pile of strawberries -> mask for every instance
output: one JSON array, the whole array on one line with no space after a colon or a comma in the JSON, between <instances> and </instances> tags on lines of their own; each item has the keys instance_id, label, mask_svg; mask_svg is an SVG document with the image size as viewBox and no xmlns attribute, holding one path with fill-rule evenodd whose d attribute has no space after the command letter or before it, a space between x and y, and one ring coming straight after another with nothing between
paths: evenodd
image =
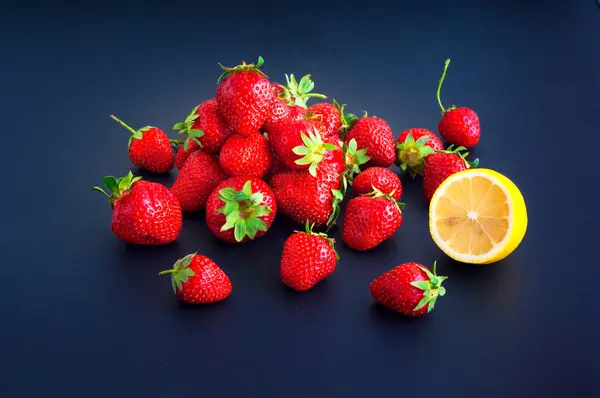
<instances>
[{"instance_id":1,"label":"pile of strawberries","mask_svg":"<svg viewBox=\"0 0 600 398\"><path fill-rule=\"evenodd\" d=\"M337 223L342 201L346 200L351 185L355 196L349 200L341 228L343 242L353 250L371 250L396 233L401 226L404 204L400 203L403 183L390 167L395 164L414 178L421 174L424 179L424 198L429 201L440 183L451 174L476 165L465 160L464 150L478 143L480 131L478 116L470 108L442 108L443 117L439 123L439 134L451 145L446 149L434 132L421 128L407 129L396 140L388 123L379 117L347 113L337 101L325 102L326 96L312 92L314 85L308 74L298 81L293 75L286 76L286 85L271 82L261 70L264 61L260 56L256 64L242 64L232 68L222 66L215 97L196 106L183 121L175 124L181 140L170 139L163 129L148 126L135 130L111 114L113 119L130 131L129 158L134 165L154 173L168 173L174 166L180 170L171 188L129 174L121 178L103 177L105 189L93 187L108 197L113 212L111 230L120 240L137 245L163 245L177 240L182 228L182 212L205 211L208 229L220 239L235 244L257 239L268 232L278 212L305 226L305 231L292 233L283 246L280 268L282 283L298 291L308 290L334 272L339 258L334 247L335 241L315 227L327 231ZM405 263L378 277L371 285L371 294L377 302L408 315L421 315L431 311L438 296L444 295L443 278L421 264ZM210 258L194 253L177 261L173 268L160 274L170 274L174 291L183 301L191 303L209 303L227 299L232 289L231 280ZM308 106L311 97L324 101ZM438 93L446 73L447 60Z\"/></svg>"}]
</instances>

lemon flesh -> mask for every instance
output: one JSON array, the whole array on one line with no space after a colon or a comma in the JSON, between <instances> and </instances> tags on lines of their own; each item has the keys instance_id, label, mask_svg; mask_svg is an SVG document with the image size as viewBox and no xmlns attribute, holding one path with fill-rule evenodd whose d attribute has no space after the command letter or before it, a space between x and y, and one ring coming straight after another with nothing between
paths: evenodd
<instances>
[{"instance_id":1,"label":"lemon flesh","mask_svg":"<svg viewBox=\"0 0 600 398\"><path fill-rule=\"evenodd\" d=\"M523 196L515 184L502 174L489 169L468 169L450 176L438 187L430 203L429 216L429 224L431 236L440 249L450 257L460 262L483 264L496 262L511 254L518 246L524 237L528 223L526 207Z\"/></svg>"}]
</instances>

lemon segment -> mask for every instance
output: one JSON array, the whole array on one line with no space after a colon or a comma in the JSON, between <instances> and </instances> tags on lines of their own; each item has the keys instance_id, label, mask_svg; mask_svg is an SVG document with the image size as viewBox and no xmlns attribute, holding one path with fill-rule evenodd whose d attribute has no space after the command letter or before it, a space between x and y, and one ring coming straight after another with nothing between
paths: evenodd
<instances>
[{"instance_id":1,"label":"lemon segment","mask_svg":"<svg viewBox=\"0 0 600 398\"><path fill-rule=\"evenodd\" d=\"M523 196L515 184L502 174L489 169L468 169L450 176L438 187L430 203L429 216L429 225L431 236L440 249L453 259L464 263L485 264L496 262L511 254L518 246L525 235L528 221L526 208Z\"/></svg>"}]
</instances>

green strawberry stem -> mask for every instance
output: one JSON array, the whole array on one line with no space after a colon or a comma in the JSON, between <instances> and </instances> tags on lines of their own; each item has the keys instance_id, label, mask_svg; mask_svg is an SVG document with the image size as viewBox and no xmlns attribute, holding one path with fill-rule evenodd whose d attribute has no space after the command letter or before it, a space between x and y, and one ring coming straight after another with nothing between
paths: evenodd
<instances>
[{"instance_id":1,"label":"green strawberry stem","mask_svg":"<svg viewBox=\"0 0 600 398\"><path fill-rule=\"evenodd\" d=\"M441 78L440 78L437 90L437 100L440 107L442 111L442 114L444 114L450 110L456 108L454 105L451 107L447 109L444 107L441 101L440 94L442 85L446 75L449 64L451 60L448 58L447 60L446 58L444 69Z\"/></svg>"},{"instance_id":2,"label":"green strawberry stem","mask_svg":"<svg viewBox=\"0 0 600 398\"><path fill-rule=\"evenodd\" d=\"M124 122L115 116L111 114L110 117L111 118L120 124L132 133L132 135L136 135L138 132L132 128Z\"/></svg>"},{"instance_id":3,"label":"green strawberry stem","mask_svg":"<svg viewBox=\"0 0 600 398\"><path fill-rule=\"evenodd\" d=\"M238 65L232 68L226 67L219 63L219 65L224 71L219 77L217 83L218 84L225 78L229 77L231 75L236 72L243 71L250 71L258 73L264 77L268 78L266 74L259 69L264 63L264 59L260 56L259 56L256 64L246 64L244 60L241 65Z\"/></svg>"},{"instance_id":4,"label":"green strawberry stem","mask_svg":"<svg viewBox=\"0 0 600 398\"><path fill-rule=\"evenodd\" d=\"M118 199L125 193L129 191L134 183L142 179L139 177L134 177L131 171L125 176L120 178L116 178L113 176L107 176L103 177L102 181L107 191L97 186L92 187L92 190L99 192L108 197L111 208L114 206L114 202Z\"/></svg>"},{"instance_id":5,"label":"green strawberry stem","mask_svg":"<svg viewBox=\"0 0 600 398\"><path fill-rule=\"evenodd\" d=\"M132 133L132 136L129 138L128 147L131 145L132 139L142 139L143 135L142 133L148 130L152 127L150 126L146 126L138 130L135 130L115 116L111 114L110 117L111 118L116 121Z\"/></svg>"},{"instance_id":6,"label":"green strawberry stem","mask_svg":"<svg viewBox=\"0 0 600 398\"><path fill-rule=\"evenodd\" d=\"M157 275L171 275L172 288L175 293L183 288L182 284L188 281L190 277L195 275L194 271L191 269L189 267L193 258L198 253L192 253L176 261L172 269L162 271Z\"/></svg>"},{"instance_id":7,"label":"green strawberry stem","mask_svg":"<svg viewBox=\"0 0 600 398\"><path fill-rule=\"evenodd\" d=\"M342 140L344 139L347 133L350 129L356 122L359 118L357 116L351 113L345 113L344 109L346 104L340 104L333 98L333 105L340 111L341 126L339 129L341 136Z\"/></svg>"},{"instance_id":8,"label":"green strawberry stem","mask_svg":"<svg viewBox=\"0 0 600 398\"><path fill-rule=\"evenodd\" d=\"M427 313L431 312L435 305L437 298L446 294L446 289L442 286L442 282L448 278L445 276L437 276L436 271L437 261L434 261L433 273L425 267L420 266L421 270L425 272L429 280L425 281L415 281L411 282L411 285L419 289L423 290L423 297L413 310L414 311L418 311L428 304Z\"/></svg>"},{"instance_id":9,"label":"green strawberry stem","mask_svg":"<svg viewBox=\"0 0 600 398\"><path fill-rule=\"evenodd\" d=\"M327 99L325 95L317 93L310 93L314 88L314 83L311 79L311 75L307 74L301 78L300 82L298 82L293 74L287 75L286 73L286 86L282 85L279 85L284 92L278 97L283 100L289 105L297 105L307 109L307 101L311 98Z\"/></svg>"}]
</instances>

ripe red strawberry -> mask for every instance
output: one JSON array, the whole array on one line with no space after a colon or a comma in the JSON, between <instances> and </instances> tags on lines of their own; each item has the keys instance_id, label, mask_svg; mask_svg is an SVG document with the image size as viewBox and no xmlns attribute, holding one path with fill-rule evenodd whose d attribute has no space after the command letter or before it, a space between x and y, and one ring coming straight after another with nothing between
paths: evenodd
<instances>
[{"instance_id":1,"label":"ripe red strawberry","mask_svg":"<svg viewBox=\"0 0 600 398\"><path fill-rule=\"evenodd\" d=\"M365 164L363 168L376 166L383 167L390 167L394 162L396 155L396 149L395 140L391 129L387 123L383 119L376 117L369 117L365 114L363 118L357 120L348 132L344 139L348 142L350 139L355 139L360 149L366 148L370 161Z\"/></svg>"},{"instance_id":2,"label":"ripe red strawberry","mask_svg":"<svg viewBox=\"0 0 600 398\"><path fill-rule=\"evenodd\" d=\"M258 132L268 116L273 102L276 98L275 93L266 75L259 69L265 61L260 56L256 65L243 63L233 68L228 68L221 65L224 72L219 78L219 84L216 94L216 99L219 112L236 133L246 136L252 133Z\"/></svg>"},{"instance_id":3,"label":"ripe red strawberry","mask_svg":"<svg viewBox=\"0 0 600 398\"><path fill-rule=\"evenodd\" d=\"M398 137L396 165L404 171L408 170L410 174L413 178L422 173L424 159L431 153L444 149L442 142L434 133L427 129L423 128L412 128L404 131Z\"/></svg>"},{"instance_id":4,"label":"ripe red strawberry","mask_svg":"<svg viewBox=\"0 0 600 398\"><path fill-rule=\"evenodd\" d=\"M402 192L402 185L400 180L396 174L387 168L377 167L371 167L360 173L354 180L352 186L355 192L360 195L368 194L372 192L374 187L385 194L390 195L393 199L397 201L400 199Z\"/></svg>"},{"instance_id":5,"label":"ripe red strawberry","mask_svg":"<svg viewBox=\"0 0 600 398\"><path fill-rule=\"evenodd\" d=\"M327 150L337 150L335 145L323 142L320 132L316 129L312 123L306 120L297 120L283 123L279 125L269 133L269 140L279 160L285 164L287 168L300 170L308 168L311 175L315 176L319 163L323 160Z\"/></svg>"},{"instance_id":6,"label":"ripe red strawberry","mask_svg":"<svg viewBox=\"0 0 600 398\"><path fill-rule=\"evenodd\" d=\"M208 227L214 235L227 242L234 243L243 243L261 236L269 229L276 215L277 209L274 194L266 183L257 178L246 176L236 176L228 179L219 184L208 198L206 209L206 218Z\"/></svg>"},{"instance_id":7,"label":"ripe red strawberry","mask_svg":"<svg viewBox=\"0 0 600 398\"><path fill-rule=\"evenodd\" d=\"M175 158L172 146L172 142L164 131L156 127L148 126L135 130L113 115L109 116L116 121L132 133L128 143L130 161L136 166L154 173L165 173L171 170L174 164Z\"/></svg>"},{"instance_id":8,"label":"ripe red strawberry","mask_svg":"<svg viewBox=\"0 0 600 398\"><path fill-rule=\"evenodd\" d=\"M480 122L477 115L472 109L465 107L458 108L454 105L447 109L443 105L440 98L441 87L445 77L450 61L450 59L446 59L444 70L437 89L437 99L442 111L443 116L438 125L438 130L440 134L448 143L469 148L475 146L478 142L480 138Z\"/></svg>"},{"instance_id":9,"label":"ripe red strawberry","mask_svg":"<svg viewBox=\"0 0 600 398\"><path fill-rule=\"evenodd\" d=\"M229 296L232 290L232 285L227 275L212 260L205 256L194 253L186 256L178 260L171 269L160 272L159 275L170 275L174 293L184 302L192 304L201 304L212 303L224 300Z\"/></svg>"},{"instance_id":10,"label":"ripe red strawberry","mask_svg":"<svg viewBox=\"0 0 600 398\"><path fill-rule=\"evenodd\" d=\"M268 118L263 125L261 130L268 134L270 132L280 124L292 120L300 120L304 119L308 109L306 109L296 105L289 105L279 98L274 101Z\"/></svg>"},{"instance_id":11,"label":"ripe red strawberry","mask_svg":"<svg viewBox=\"0 0 600 398\"><path fill-rule=\"evenodd\" d=\"M479 162L477 158L473 162L469 162L465 159L468 153L460 153L467 148L461 147L454 149L452 145L446 150L436 152L427 156L424 167L423 172L424 177L423 184L425 200L429 203L435 191L444 180L453 174L471 167L477 167Z\"/></svg>"},{"instance_id":12,"label":"ripe red strawberry","mask_svg":"<svg viewBox=\"0 0 600 398\"><path fill-rule=\"evenodd\" d=\"M446 289L442 286L442 282L448 277L436 275L436 264L434 261L433 273L427 268L420 264L409 262L398 266L376 278L370 285L370 292L374 300L378 303L394 311L402 313L409 316L420 316L430 312L434 309L437 298L445 295Z\"/></svg>"},{"instance_id":13,"label":"ripe red strawberry","mask_svg":"<svg viewBox=\"0 0 600 398\"><path fill-rule=\"evenodd\" d=\"M313 232L310 224L306 223L305 232L297 231L286 240L284 246L280 264L280 273L282 281L285 285L298 291L305 291L311 288L333 273L339 258L334 248L335 240L328 237L326 234Z\"/></svg>"},{"instance_id":14,"label":"ripe red strawberry","mask_svg":"<svg viewBox=\"0 0 600 398\"><path fill-rule=\"evenodd\" d=\"M177 199L166 187L160 184L146 181L141 181L141 177L134 177L130 171L127 176L120 178L109 176L104 177L102 181L109 193L98 187L92 187L107 196L113 212L111 224L111 230L118 238L128 243L142 245L160 245L169 243L176 240L180 233L182 225L182 214L180 205Z\"/></svg>"},{"instance_id":15,"label":"ripe red strawberry","mask_svg":"<svg viewBox=\"0 0 600 398\"><path fill-rule=\"evenodd\" d=\"M312 115L323 122L325 126L325 131L328 138L341 140L341 136L347 132L347 131L356 120L356 116L352 114L344 114L344 105L341 105L334 99L332 104L323 102L315 104L308 108L308 113Z\"/></svg>"},{"instance_id":16,"label":"ripe red strawberry","mask_svg":"<svg viewBox=\"0 0 600 398\"><path fill-rule=\"evenodd\" d=\"M405 204L400 204L388 195L384 194L375 188L373 194L359 196L354 198L349 201L347 207L342 228L342 237L345 244L355 250L368 250L374 248L392 236L398 230L402 223L402 210Z\"/></svg>"},{"instance_id":17,"label":"ripe red strawberry","mask_svg":"<svg viewBox=\"0 0 600 398\"><path fill-rule=\"evenodd\" d=\"M200 210L204 208L208 197L215 187L227 178L226 174L221 168L213 155L207 154L201 151L196 151L191 154L182 168L179 173L176 180L171 188L171 191L179 201L183 211L187 211L191 212Z\"/></svg>"},{"instance_id":18,"label":"ripe red strawberry","mask_svg":"<svg viewBox=\"0 0 600 398\"><path fill-rule=\"evenodd\" d=\"M179 134L187 136L182 146L178 150L176 158L176 165L180 170L190 153L202 148L203 152L210 153L217 153L220 149L226 140L233 132L229 127L224 119L218 112L216 99L213 98L202 103L194 108L184 121L174 124L173 129L179 131Z\"/></svg>"},{"instance_id":19,"label":"ripe red strawberry","mask_svg":"<svg viewBox=\"0 0 600 398\"><path fill-rule=\"evenodd\" d=\"M270 169L273 161L271 148L267 139L262 135L258 133L254 133L245 137L237 134L230 136L223 146L220 153L219 162L224 171L231 176L238 176L242 175L262 178Z\"/></svg>"}]
</instances>

